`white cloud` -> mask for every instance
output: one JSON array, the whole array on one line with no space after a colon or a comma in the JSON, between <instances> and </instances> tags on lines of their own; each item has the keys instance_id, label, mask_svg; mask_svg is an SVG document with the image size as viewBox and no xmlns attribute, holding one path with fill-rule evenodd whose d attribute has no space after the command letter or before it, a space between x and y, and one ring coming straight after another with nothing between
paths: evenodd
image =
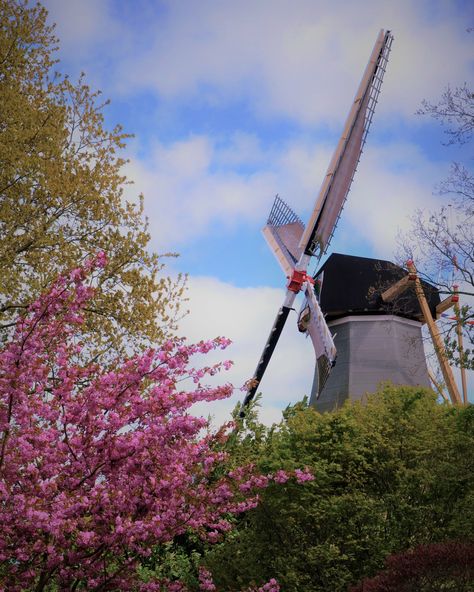
<instances>
[{"instance_id":1,"label":"white cloud","mask_svg":"<svg viewBox=\"0 0 474 592\"><path fill-rule=\"evenodd\" d=\"M230 143L220 147L219 151L217 155L219 163L225 166L229 166L250 165L254 167L264 164L265 166L268 159L268 152L265 152L257 135L246 132L237 131L232 134Z\"/></svg>"},{"instance_id":2,"label":"white cloud","mask_svg":"<svg viewBox=\"0 0 474 592\"><path fill-rule=\"evenodd\" d=\"M124 31L118 20L112 18L110 10L110 3L106 0L82 0L78 2L71 0L45 0L44 4L50 13L50 18L56 25L56 34L60 38L61 46L66 54L72 53L76 59L83 59L89 53L95 50L98 45L115 44L122 35Z\"/></svg>"},{"instance_id":3,"label":"white cloud","mask_svg":"<svg viewBox=\"0 0 474 592\"><path fill-rule=\"evenodd\" d=\"M134 180L134 184L126 188L126 197L131 200L140 192L144 193L147 213L149 217L154 246L160 250L164 248L177 248L207 234L212 223L217 223L224 228L232 228L234 224L242 222L255 225L256 231L264 222L276 193L287 199L295 210L300 213L310 208L331 153L328 149L310 145L304 141L284 147L263 150L255 137L244 134L237 134L224 150L209 137L196 136L166 145L156 143L145 159L133 158L127 167L127 176ZM251 157L253 167L260 169L255 172L242 172L238 165L248 163ZM254 155L249 154L248 146Z\"/></svg>"},{"instance_id":4,"label":"white cloud","mask_svg":"<svg viewBox=\"0 0 474 592\"><path fill-rule=\"evenodd\" d=\"M180 333L185 334L191 342L223 335L233 340L233 345L224 352L219 352L210 359L232 359L235 365L230 371L216 377L217 382L231 381L236 389L230 400L210 405L202 405L197 408L204 414L211 413L216 415L216 420L223 421L230 418L230 410L243 399L244 393L238 390L253 374L277 312L282 303L284 295L282 290L270 288L238 288L213 278L203 277L191 277L189 281L190 314L181 321ZM298 333L296 326L296 314L292 312L261 384L263 394L261 414L261 420L268 424L281 419L281 409L310 393L314 369L314 354L310 340Z\"/></svg>"},{"instance_id":5,"label":"white cloud","mask_svg":"<svg viewBox=\"0 0 474 592\"><path fill-rule=\"evenodd\" d=\"M307 219L331 155L329 147L295 139L288 144L266 150L259 146L256 139L240 135L223 150L209 137L194 137L165 146L158 143L145 161L134 159L129 166L128 174L136 183L129 187L127 197L131 197L139 191L144 192L147 212L150 219L153 247L159 251L176 249L196 241L212 232L213 224L229 229L242 222L257 230L263 225L274 195L278 192L303 219ZM399 230L408 229L411 217L416 209L434 209L439 201L432 194L433 184L447 173L447 164L434 163L415 145L405 142L394 142L381 145L371 144L369 139L343 215L345 228L350 228L351 235L346 239L336 236L343 245L346 241L349 249L352 239L363 240L377 256L391 258L396 249L395 240ZM260 169L254 173L241 172L238 165L246 159L246 146L251 143Z\"/></svg>"},{"instance_id":6,"label":"white cloud","mask_svg":"<svg viewBox=\"0 0 474 592\"><path fill-rule=\"evenodd\" d=\"M344 0L242 0L238 2L220 2L209 0L159 3L155 6L143 1L137 1L132 15L126 5L120 10L109 0L46 0L52 19L57 22L64 53L70 63L76 61L81 69L86 66L94 81L112 84L106 93L130 95L144 89L151 90L163 99L183 104L189 101L214 103L246 99L249 107L263 119L275 116L290 117L303 124L314 123L337 124L354 93L379 29L386 28L393 30L395 37L380 112L411 116L424 97L436 97L448 82L460 84L472 78L472 36L465 33L470 17L453 4L414 0L385 1L369 0L349 3Z\"/></svg>"},{"instance_id":7,"label":"white cloud","mask_svg":"<svg viewBox=\"0 0 474 592\"><path fill-rule=\"evenodd\" d=\"M215 170L217 156L215 144L207 137L193 137L187 140L174 143L167 147L158 143L145 160L133 159L127 169L127 175L136 182L127 189L127 199L139 192L145 193L147 214L150 219L154 247L159 248L176 248L206 234L212 222L218 222L222 228L230 228L236 223L242 221L260 221L264 219L273 195L277 192L278 182L274 172L264 167L262 171L252 174L245 174L230 170ZM233 158L238 158L234 152Z\"/></svg>"},{"instance_id":8,"label":"white cloud","mask_svg":"<svg viewBox=\"0 0 474 592\"><path fill-rule=\"evenodd\" d=\"M181 101L192 96L199 101L206 97L216 101L251 98L252 106L262 118L277 115L289 116L303 123L335 122L346 108L360 78L377 33L381 27L392 28L396 37L388 74L387 91L382 110L411 115L423 97L436 95L449 80L461 83L470 76L472 50L470 37L464 31L468 23L452 14L452 6L441 4L437 16L430 3L402 0L396 3L377 0L354 3L320 0L241 2L221 3L210 0L196 4L188 2L168 2L166 19L157 18L155 40L149 50L122 63L120 81L123 92L138 87L153 88L160 96Z\"/></svg>"},{"instance_id":9,"label":"white cloud","mask_svg":"<svg viewBox=\"0 0 474 592\"><path fill-rule=\"evenodd\" d=\"M410 220L416 209L431 210L438 206L438 198L432 194L433 179L441 179L448 169L448 165L431 163L418 147L407 143L393 143L382 146L369 146L364 154L343 215L346 222L354 234L351 238L363 238L372 248L376 256L391 259L396 249L396 239L398 232L408 230L412 224Z\"/></svg>"}]
</instances>

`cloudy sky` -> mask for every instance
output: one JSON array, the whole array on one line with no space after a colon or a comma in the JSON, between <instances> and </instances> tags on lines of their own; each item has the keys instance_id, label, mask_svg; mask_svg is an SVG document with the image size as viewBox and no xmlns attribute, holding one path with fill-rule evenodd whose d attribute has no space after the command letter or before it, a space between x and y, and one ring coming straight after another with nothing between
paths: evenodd
<instances>
[{"instance_id":1,"label":"cloudy sky","mask_svg":"<svg viewBox=\"0 0 474 592\"><path fill-rule=\"evenodd\" d=\"M358 0L80 0L46 0L46 4L60 40L61 69L73 76L84 70L90 84L113 101L106 114L109 125L120 123L136 137L129 142L127 175L135 182L126 195L131 200L143 191L155 252L180 252L180 258L169 263L168 273L189 273L189 316L182 321L180 332L194 339L225 335L235 341L228 354L236 363L229 376L237 387L252 375L282 297L285 279L260 233L277 192L303 219L307 219L379 29L392 29L395 39L380 99L362 160L330 251L392 259L398 231L409 228L409 218L416 208L434 209L441 203L432 190L447 174L451 160L473 158L458 148L442 146L443 133L437 124L415 114L424 97L436 102L447 83L455 86L474 79L474 34L465 31L474 25L474 10L470 0ZM291 318L263 383L262 418L268 422L279 419L280 409L310 392L314 364L311 343L300 336ZM236 389L233 400L211 410L220 420L243 395Z\"/></svg>"}]
</instances>

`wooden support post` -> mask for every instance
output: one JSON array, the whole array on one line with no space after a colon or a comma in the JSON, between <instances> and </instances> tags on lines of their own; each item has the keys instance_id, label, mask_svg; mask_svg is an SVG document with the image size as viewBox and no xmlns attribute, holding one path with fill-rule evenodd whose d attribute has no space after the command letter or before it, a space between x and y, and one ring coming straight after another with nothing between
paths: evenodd
<instances>
[{"instance_id":1,"label":"wooden support post","mask_svg":"<svg viewBox=\"0 0 474 592\"><path fill-rule=\"evenodd\" d=\"M446 396L441 386L436 379L432 371L428 368L428 375L436 390L446 403L450 402L448 398Z\"/></svg>"},{"instance_id":2,"label":"wooden support post","mask_svg":"<svg viewBox=\"0 0 474 592\"><path fill-rule=\"evenodd\" d=\"M468 401L467 396L467 388L466 373L463 361L463 356L464 352L463 345L463 340L462 325L459 302L458 286L454 285L453 288L454 293L453 302L453 306L456 318L456 329L458 340L458 346L460 361L460 367L462 388L463 398L463 404L467 405Z\"/></svg>"},{"instance_id":3,"label":"wooden support post","mask_svg":"<svg viewBox=\"0 0 474 592\"><path fill-rule=\"evenodd\" d=\"M388 303L392 301L396 298L402 293L409 287L409 276L407 275L401 279L381 294L382 299L384 303Z\"/></svg>"},{"instance_id":4,"label":"wooden support post","mask_svg":"<svg viewBox=\"0 0 474 592\"><path fill-rule=\"evenodd\" d=\"M417 274L416 268L413 261L408 261L407 264L410 279L414 282L414 288L426 323L428 327L446 386L453 404L461 404L461 398L455 382L451 367L448 362L443 341L438 328L432 317L430 309L420 280Z\"/></svg>"},{"instance_id":5,"label":"wooden support post","mask_svg":"<svg viewBox=\"0 0 474 592\"><path fill-rule=\"evenodd\" d=\"M436 307L436 312L438 316L440 315L453 306L453 297L454 296L450 295L449 296L440 302Z\"/></svg>"}]
</instances>

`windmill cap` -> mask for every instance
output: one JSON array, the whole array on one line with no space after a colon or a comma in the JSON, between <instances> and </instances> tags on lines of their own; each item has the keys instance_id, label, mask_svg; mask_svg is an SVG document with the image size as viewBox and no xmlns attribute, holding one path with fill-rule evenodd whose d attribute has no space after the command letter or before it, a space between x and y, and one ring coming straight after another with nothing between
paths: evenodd
<instances>
[{"instance_id":1,"label":"windmill cap","mask_svg":"<svg viewBox=\"0 0 474 592\"><path fill-rule=\"evenodd\" d=\"M383 303L381 293L407 275L407 271L394 263L384 260L334 253L327 260L314 277L322 276L322 285L320 301L322 310L328 321L350 315L392 314L414 320L421 320L422 314L418 300L412 288L408 289L390 303ZM437 288L427 282L421 281L433 318L436 318L436 307L440 300Z\"/></svg>"}]
</instances>

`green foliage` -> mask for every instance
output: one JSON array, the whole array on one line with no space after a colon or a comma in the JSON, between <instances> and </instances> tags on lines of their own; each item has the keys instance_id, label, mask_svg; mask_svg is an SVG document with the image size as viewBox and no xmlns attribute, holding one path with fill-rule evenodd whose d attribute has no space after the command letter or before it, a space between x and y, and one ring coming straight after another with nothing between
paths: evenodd
<instances>
[{"instance_id":1,"label":"green foliage","mask_svg":"<svg viewBox=\"0 0 474 592\"><path fill-rule=\"evenodd\" d=\"M194 589L198 587L198 577L197 579L198 568L201 561L203 543L196 537L190 534L177 537L173 541L154 548L149 558L144 559L138 571L140 577L144 582L160 580L179 581L183 583L190 588Z\"/></svg>"},{"instance_id":2,"label":"green foliage","mask_svg":"<svg viewBox=\"0 0 474 592\"><path fill-rule=\"evenodd\" d=\"M108 103L100 100L100 93L91 91L82 76L77 83L54 72L57 40L47 20L47 11L39 4L33 5L25 0L0 0L0 224L0 336L6 337L16 315L30 304L60 272L75 266L92 253L104 250L110 260L96 295L87 312L86 342L94 354L111 350L121 352L130 347L161 339L170 330L179 305L183 286L159 275L163 265L157 255L148 253L149 236L141 198L134 204L123 200L123 189L126 179L121 172L125 162L120 154L127 136L118 125L110 131L104 127L103 107Z\"/></svg>"},{"instance_id":3,"label":"green foliage","mask_svg":"<svg viewBox=\"0 0 474 592\"><path fill-rule=\"evenodd\" d=\"M457 409L438 405L434 394L424 389L386 385L380 392L370 397L365 405L355 403L332 413L321 414L303 404L288 408L283 423L267 432L264 438L254 439L250 459L258 458L259 468L265 472L309 466L316 480L301 487L293 483L270 487L262 496L262 504L239 522L236 530L225 543L210 552L206 560L219 586L231 591L235 582L242 586L261 579L276 577L285 591L345 591L348 585L380 571L387 555L422 544L446 539L472 537L474 481L473 475L474 411L472 407Z\"/></svg>"}]
</instances>

